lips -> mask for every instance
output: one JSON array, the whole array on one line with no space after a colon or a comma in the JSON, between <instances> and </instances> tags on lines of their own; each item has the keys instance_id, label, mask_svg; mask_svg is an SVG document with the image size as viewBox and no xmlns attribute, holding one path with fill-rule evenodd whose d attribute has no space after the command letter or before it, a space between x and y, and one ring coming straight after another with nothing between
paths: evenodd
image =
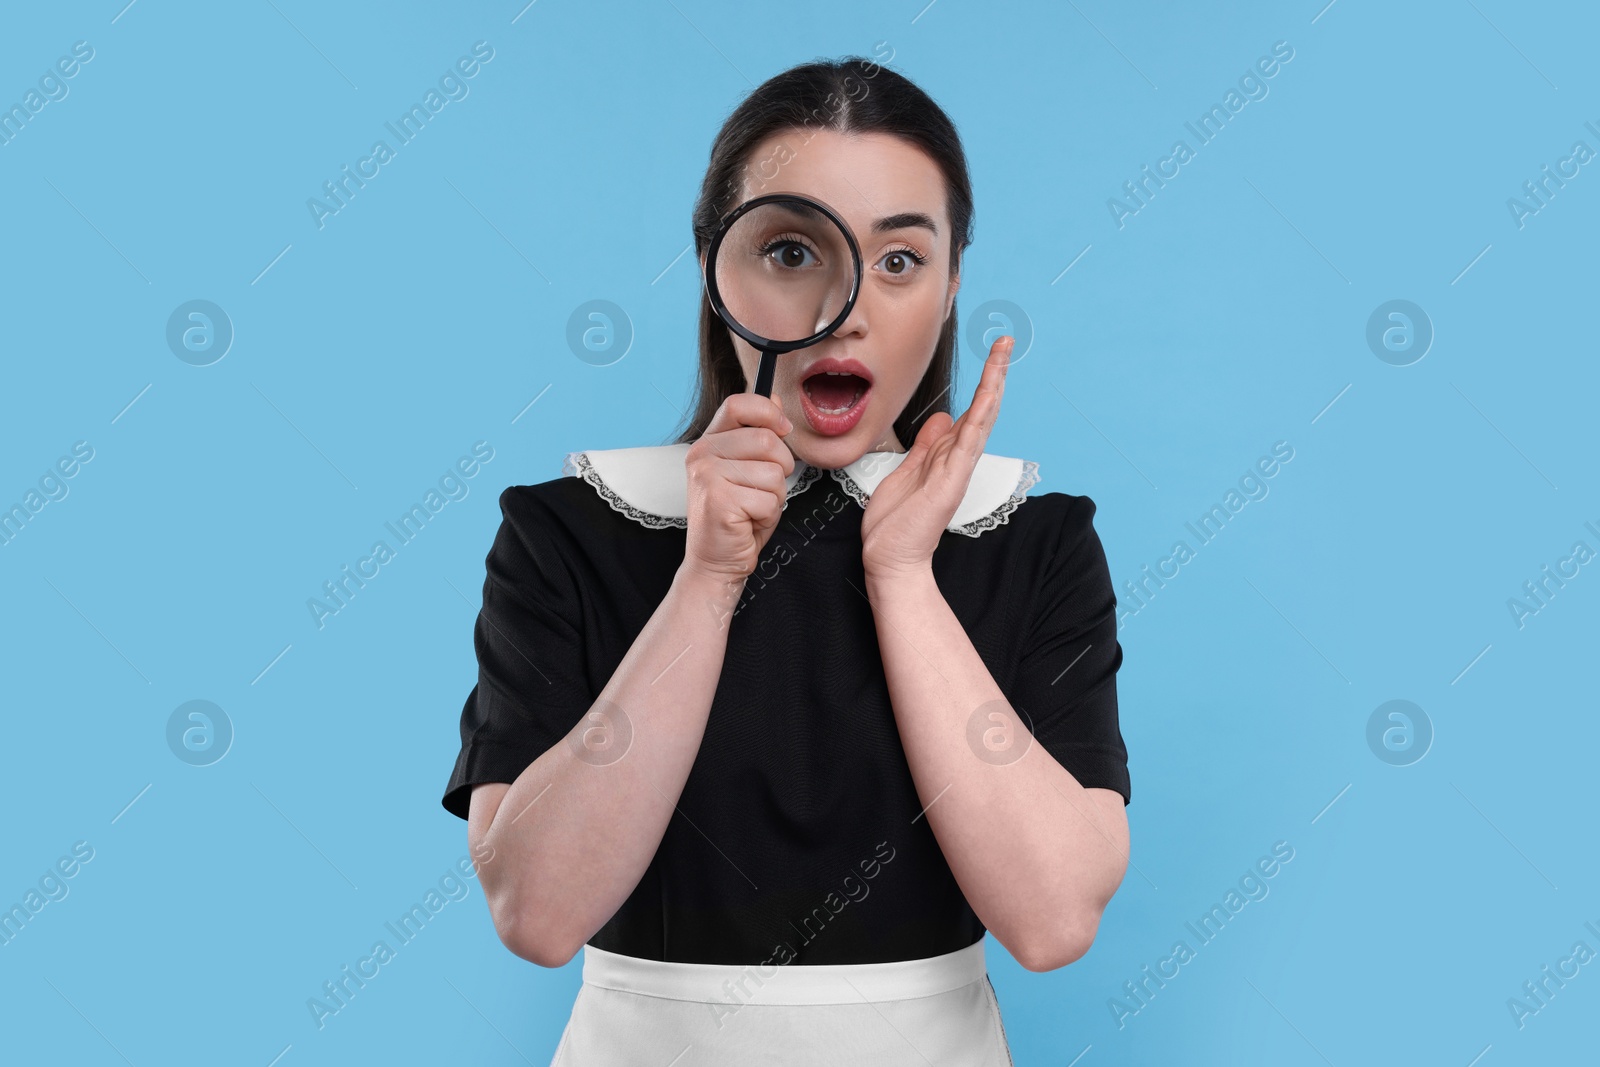
<instances>
[{"instance_id":1,"label":"lips","mask_svg":"<svg viewBox=\"0 0 1600 1067\"><path fill-rule=\"evenodd\" d=\"M813 362L802 374L802 380L821 372L842 372L852 374L862 378L870 385L874 379L871 371L858 360L827 357Z\"/></svg>"},{"instance_id":2,"label":"lips","mask_svg":"<svg viewBox=\"0 0 1600 1067\"><path fill-rule=\"evenodd\" d=\"M815 362L804 371L801 382L801 405L808 422L816 432L830 436L846 433L858 423L866 408L872 387L871 371L858 360L827 358Z\"/></svg>"}]
</instances>

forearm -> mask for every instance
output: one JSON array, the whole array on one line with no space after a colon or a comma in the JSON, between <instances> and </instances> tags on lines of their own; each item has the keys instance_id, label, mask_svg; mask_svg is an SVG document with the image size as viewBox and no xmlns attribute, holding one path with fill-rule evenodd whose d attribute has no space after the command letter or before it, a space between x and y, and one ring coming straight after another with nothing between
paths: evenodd
<instances>
[{"instance_id":1,"label":"forearm","mask_svg":"<svg viewBox=\"0 0 1600 1067\"><path fill-rule=\"evenodd\" d=\"M1021 961L1037 970L1057 966L1087 949L1102 911L1122 879L1127 855L1125 818L1107 819L1086 789L1030 736L1029 727L1020 721L940 591L930 568L892 577L868 573L867 587L897 726L925 815L962 891L982 922ZM1005 730L1022 753L984 746L984 738L1003 740Z\"/></svg>"},{"instance_id":2,"label":"forearm","mask_svg":"<svg viewBox=\"0 0 1600 1067\"><path fill-rule=\"evenodd\" d=\"M726 583L680 567L669 590L612 675L590 713L561 742L539 756L504 793L485 837L496 859L482 868L483 884L502 937L520 954L552 967L566 961L615 913L637 884L657 850L699 749L725 656L728 622L744 582Z\"/></svg>"}]
</instances>

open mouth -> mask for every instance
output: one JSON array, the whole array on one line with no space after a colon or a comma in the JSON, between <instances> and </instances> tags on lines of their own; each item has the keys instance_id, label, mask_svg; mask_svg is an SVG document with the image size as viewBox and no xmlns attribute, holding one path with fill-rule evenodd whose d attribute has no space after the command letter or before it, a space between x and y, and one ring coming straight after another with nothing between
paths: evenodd
<instances>
[{"instance_id":1,"label":"open mouth","mask_svg":"<svg viewBox=\"0 0 1600 1067\"><path fill-rule=\"evenodd\" d=\"M870 378L843 368L852 364L865 372L867 368L853 360L846 361L830 359L818 361L801 381L801 407L810 426L817 433L828 436L842 435L854 428L860 420L869 402L873 383Z\"/></svg>"},{"instance_id":2,"label":"open mouth","mask_svg":"<svg viewBox=\"0 0 1600 1067\"><path fill-rule=\"evenodd\" d=\"M840 415L853 408L870 386L865 379L853 373L826 371L808 377L802 384L803 390L819 412L830 415Z\"/></svg>"}]
</instances>

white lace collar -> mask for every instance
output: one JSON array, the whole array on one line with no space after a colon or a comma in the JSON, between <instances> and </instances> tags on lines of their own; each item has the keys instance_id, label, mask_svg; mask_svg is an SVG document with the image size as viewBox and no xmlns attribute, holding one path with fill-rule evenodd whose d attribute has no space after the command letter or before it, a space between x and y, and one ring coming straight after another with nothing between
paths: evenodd
<instances>
[{"instance_id":1,"label":"white lace collar","mask_svg":"<svg viewBox=\"0 0 1600 1067\"><path fill-rule=\"evenodd\" d=\"M689 442L664 445L573 452L566 455L562 473L585 480L617 511L649 528L687 528L687 484L685 465ZM964 497L946 530L973 537L1008 521L1009 516L1026 498L1027 490L1039 481L1037 462L985 453L979 457ZM903 462L907 453L880 451L867 453L842 469L816 468L797 457L794 471L786 480L786 501L806 489L826 471L863 507L881 481Z\"/></svg>"}]
</instances>

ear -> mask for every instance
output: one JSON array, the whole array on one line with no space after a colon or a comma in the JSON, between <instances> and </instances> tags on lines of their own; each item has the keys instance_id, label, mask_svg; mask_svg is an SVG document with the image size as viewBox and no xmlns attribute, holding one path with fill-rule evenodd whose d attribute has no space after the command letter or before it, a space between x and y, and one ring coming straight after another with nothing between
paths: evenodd
<instances>
[{"instance_id":1,"label":"ear","mask_svg":"<svg viewBox=\"0 0 1600 1067\"><path fill-rule=\"evenodd\" d=\"M947 291L945 312L943 318L948 319L954 301L960 286L960 259L958 255L956 270L951 274Z\"/></svg>"}]
</instances>

